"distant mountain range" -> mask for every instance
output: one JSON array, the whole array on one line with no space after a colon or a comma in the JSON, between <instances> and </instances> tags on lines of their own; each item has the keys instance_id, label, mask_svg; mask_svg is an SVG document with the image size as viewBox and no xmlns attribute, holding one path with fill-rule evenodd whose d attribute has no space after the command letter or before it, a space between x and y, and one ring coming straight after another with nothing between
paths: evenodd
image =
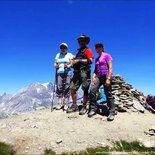
<instances>
[{"instance_id":1,"label":"distant mountain range","mask_svg":"<svg viewBox=\"0 0 155 155\"><path fill-rule=\"evenodd\" d=\"M53 84L51 83L43 83L45 84L37 83L33 83L28 86L15 95L13 95L5 93L1 96L0 97L0 118L3 118L8 116L9 115L14 115L23 112L31 112L35 111L38 107L42 106L44 107L48 107L51 105L51 101L53 90Z\"/></svg>"},{"instance_id":2,"label":"distant mountain range","mask_svg":"<svg viewBox=\"0 0 155 155\"><path fill-rule=\"evenodd\" d=\"M54 85L51 83L42 83L44 84L38 83L33 83L28 86L22 89L16 94L14 95L5 93L1 96L0 97L0 118L4 118L9 116L10 115L16 115L20 113L27 112L31 112L35 111L40 107L50 108L52 100ZM54 107L57 103L57 97L55 97L54 102ZM80 96L82 96L82 92L80 90L78 94Z\"/></svg>"}]
</instances>

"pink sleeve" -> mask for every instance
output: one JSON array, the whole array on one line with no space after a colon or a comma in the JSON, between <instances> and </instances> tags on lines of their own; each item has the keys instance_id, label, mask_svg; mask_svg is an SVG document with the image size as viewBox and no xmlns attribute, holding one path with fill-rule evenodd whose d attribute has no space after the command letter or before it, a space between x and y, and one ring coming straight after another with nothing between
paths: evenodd
<instances>
[{"instance_id":1,"label":"pink sleeve","mask_svg":"<svg viewBox=\"0 0 155 155\"><path fill-rule=\"evenodd\" d=\"M110 54L108 54L107 53L106 58L107 63L110 61L112 61L112 58Z\"/></svg>"}]
</instances>

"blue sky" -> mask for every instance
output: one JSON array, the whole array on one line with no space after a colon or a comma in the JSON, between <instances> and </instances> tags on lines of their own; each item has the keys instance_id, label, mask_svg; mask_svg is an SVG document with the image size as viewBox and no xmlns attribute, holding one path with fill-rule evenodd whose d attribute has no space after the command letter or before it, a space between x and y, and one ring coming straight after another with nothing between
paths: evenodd
<instances>
[{"instance_id":1,"label":"blue sky","mask_svg":"<svg viewBox=\"0 0 155 155\"><path fill-rule=\"evenodd\" d=\"M94 48L94 43L99 42L104 42L106 51L111 54L113 58L114 74L119 74L123 76L126 81L130 83L136 88L142 91L146 94L150 93L155 94L155 23L155 1L103 1L99 0L85 1L80 0L44 1L39 1L0 1L0 81L0 95L4 92L15 93L22 88L33 82L43 82L54 81L54 71L53 64L56 53L59 52L59 45L62 41L68 43L70 52L76 54L78 46L76 38L82 33L90 36L91 40L89 46L93 51L95 57L98 57ZM94 68L93 64L92 71Z\"/></svg>"}]
</instances>

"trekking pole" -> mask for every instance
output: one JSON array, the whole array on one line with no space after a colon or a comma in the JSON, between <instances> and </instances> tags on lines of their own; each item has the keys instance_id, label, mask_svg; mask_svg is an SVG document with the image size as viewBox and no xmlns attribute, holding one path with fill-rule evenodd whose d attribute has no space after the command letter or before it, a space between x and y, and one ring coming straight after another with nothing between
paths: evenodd
<instances>
[{"instance_id":1,"label":"trekking pole","mask_svg":"<svg viewBox=\"0 0 155 155\"><path fill-rule=\"evenodd\" d=\"M57 81L57 69L55 72L55 76L54 85L52 98L51 107L51 113L54 109L54 101L56 89L55 89Z\"/></svg>"}]
</instances>

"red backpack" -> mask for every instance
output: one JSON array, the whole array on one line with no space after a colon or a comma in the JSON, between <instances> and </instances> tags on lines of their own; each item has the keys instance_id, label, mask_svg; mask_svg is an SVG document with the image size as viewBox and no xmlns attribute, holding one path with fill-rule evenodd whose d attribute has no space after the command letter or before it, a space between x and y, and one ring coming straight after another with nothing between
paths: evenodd
<instances>
[{"instance_id":1,"label":"red backpack","mask_svg":"<svg viewBox=\"0 0 155 155\"><path fill-rule=\"evenodd\" d=\"M151 106L155 109L155 96L151 95L148 95L146 98L147 105L148 104Z\"/></svg>"}]
</instances>

